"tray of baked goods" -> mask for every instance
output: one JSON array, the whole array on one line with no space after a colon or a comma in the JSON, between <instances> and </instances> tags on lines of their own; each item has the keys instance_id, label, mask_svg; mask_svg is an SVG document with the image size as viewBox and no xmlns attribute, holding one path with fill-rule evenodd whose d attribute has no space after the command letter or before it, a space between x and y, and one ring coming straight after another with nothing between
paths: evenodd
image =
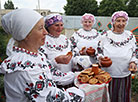
<instances>
[{"instance_id":1,"label":"tray of baked goods","mask_svg":"<svg viewBox=\"0 0 138 102\"><path fill-rule=\"evenodd\" d=\"M106 83L106 84L110 82L112 79L109 73L104 71L99 68L97 64L93 64L91 68L86 69L80 72L78 76L77 77L78 81L83 84L88 84L86 83L91 84L101 84Z\"/></svg>"}]
</instances>

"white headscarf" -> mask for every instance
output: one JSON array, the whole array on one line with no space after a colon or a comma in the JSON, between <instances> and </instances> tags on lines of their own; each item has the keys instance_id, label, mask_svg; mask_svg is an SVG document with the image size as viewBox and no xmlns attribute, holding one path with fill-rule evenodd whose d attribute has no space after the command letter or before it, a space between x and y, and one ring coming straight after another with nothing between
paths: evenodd
<instances>
[{"instance_id":1,"label":"white headscarf","mask_svg":"<svg viewBox=\"0 0 138 102\"><path fill-rule=\"evenodd\" d=\"M39 13L31 9L25 8L21 8L23 9L18 9L11 11L13 12L7 13L7 14L3 16L1 21L3 29L9 34L11 34L14 39L18 41L20 41L26 38L26 37L35 25L42 17Z\"/></svg>"},{"instance_id":2,"label":"white headscarf","mask_svg":"<svg viewBox=\"0 0 138 102\"><path fill-rule=\"evenodd\" d=\"M13 44L14 46L15 40L20 41L26 38L26 37L30 32L36 24L43 16L42 16L37 12L31 9L25 8L21 8L23 9L19 9L13 10L14 11L8 13L3 16L1 21L3 29L9 34L11 34L13 38L10 39L7 45L6 53L9 57L12 54Z\"/></svg>"}]
</instances>

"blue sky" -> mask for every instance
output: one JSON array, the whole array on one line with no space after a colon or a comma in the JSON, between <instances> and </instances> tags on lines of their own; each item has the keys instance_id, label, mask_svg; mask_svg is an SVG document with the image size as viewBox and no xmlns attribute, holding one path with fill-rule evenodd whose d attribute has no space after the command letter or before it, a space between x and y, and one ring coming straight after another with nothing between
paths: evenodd
<instances>
[{"instance_id":1,"label":"blue sky","mask_svg":"<svg viewBox=\"0 0 138 102\"><path fill-rule=\"evenodd\" d=\"M64 13L63 6L64 8L64 4L65 6L67 2L65 1L67 0L39 0L40 2L40 8L42 9L48 9L52 11L53 12L60 12ZM14 4L15 7L22 8L29 8L36 9L37 8L38 9L39 8L38 5L38 0L11 0ZM5 2L5 1L9 1L7 0L1 0L1 6L2 10L4 7L3 6ZM103 1L101 0L96 0L99 1Z\"/></svg>"}]
</instances>

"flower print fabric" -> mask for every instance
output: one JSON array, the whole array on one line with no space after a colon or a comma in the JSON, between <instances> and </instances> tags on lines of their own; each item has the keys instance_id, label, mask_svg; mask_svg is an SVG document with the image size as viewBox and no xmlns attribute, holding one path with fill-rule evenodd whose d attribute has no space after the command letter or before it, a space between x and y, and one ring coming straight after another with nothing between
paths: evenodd
<instances>
[{"instance_id":1,"label":"flower print fabric","mask_svg":"<svg viewBox=\"0 0 138 102\"><path fill-rule=\"evenodd\" d=\"M95 49L96 49L99 41L101 37L101 35L94 29L93 29L89 31L85 31L85 30L81 28L82 29L80 29L72 35L70 39L72 43L72 46L77 53L79 54L79 51L84 47L88 48L91 47ZM94 58L90 57L92 63L96 63L96 60Z\"/></svg>"},{"instance_id":2,"label":"flower print fabric","mask_svg":"<svg viewBox=\"0 0 138 102\"><path fill-rule=\"evenodd\" d=\"M43 54L39 53L34 53L27 51L27 50L16 47L12 48L14 49L13 53L11 56L4 60L0 67L0 73L1 73L5 74L4 80L5 88L5 93L7 96L6 101L9 102L16 102L14 101L21 102L29 102L27 101L36 102L61 102L72 102L70 101L80 102L84 100L84 93L80 90L74 87L70 88L65 91L65 90L58 89L56 86L56 84L67 84L73 81L70 79L72 75L73 77L73 73L63 73L60 71L54 68L51 64L45 57Z\"/></svg>"},{"instance_id":3,"label":"flower print fabric","mask_svg":"<svg viewBox=\"0 0 138 102\"><path fill-rule=\"evenodd\" d=\"M130 73L129 69L128 71L129 63L133 61L137 63L137 61L138 61L136 57L137 57L137 50L138 52L136 45L136 41L134 36L131 31L126 30L121 34L115 34L114 32L110 31L105 32L105 33L102 37L102 39L97 48L98 48L98 56L96 57L104 56L108 56L112 61L112 65L108 68L101 68L104 70L110 73L111 77L116 78L122 78L128 76Z\"/></svg>"},{"instance_id":4,"label":"flower print fabric","mask_svg":"<svg viewBox=\"0 0 138 102\"><path fill-rule=\"evenodd\" d=\"M53 37L48 35L46 35L46 40L45 38L46 43L42 46L41 47L40 49L41 51L42 52L46 54L48 59L50 60L54 60L57 56L64 55L65 55L69 52L71 51L71 43L69 39L68 40L66 36L61 34L58 38ZM68 72L72 71L73 65L73 56L71 60L68 64L57 64L56 62L55 66L57 69L63 72ZM43 51L41 50L43 49Z\"/></svg>"}]
</instances>

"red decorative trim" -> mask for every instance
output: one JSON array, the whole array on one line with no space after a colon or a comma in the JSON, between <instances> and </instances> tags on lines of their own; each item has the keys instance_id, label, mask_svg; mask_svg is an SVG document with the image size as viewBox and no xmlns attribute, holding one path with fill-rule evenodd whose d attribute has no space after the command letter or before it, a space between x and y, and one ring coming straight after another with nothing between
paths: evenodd
<instances>
[{"instance_id":1,"label":"red decorative trim","mask_svg":"<svg viewBox=\"0 0 138 102\"><path fill-rule=\"evenodd\" d=\"M109 29L108 25L112 23L110 22L107 24L107 27L110 31L112 27L110 28Z\"/></svg>"},{"instance_id":2,"label":"red decorative trim","mask_svg":"<svg viewBox=\"0 0 138 102\"><path fill-rule=\"evenodd\" d=\"M137 29L138 29L138 26L133 29L130 31L132 32Z\"/></svg>"},{"instance_id":3,"label":"red decorative trim","mask_svg":"<svg viewBox=\"0 0 138 102\"><path fill-rule=\"evenodd\" d=\"M23 54L23 52L28 54L32 56L38 56L38 54L33 52L31 52L25 49L13 46L13 51L22 52Z\"/></svg>"},{"instance_id":4,"label":"red decorative trim","mask_svg":"<svg viewBox=\"0 0 138 102\"><path fill-rule=\"evenodd\" d=\"M98 20L97 25L99 28L103 25L102 24L100 21L99 21ZM99 26L98 23L100 23L102 25Z\"/></svg>"},{"instance_id":5,"label":"red decorative trim","mask_svg":"<svg viewBox=\"0 0 138 102\"><path fill-rule=\"evenodd\" d=\"M133 33L137 28L138 30L138 26L131 30L131 31L134 35L136 39L137 43L138 46L138 35Z\"/></svg>"}]
</instances>

